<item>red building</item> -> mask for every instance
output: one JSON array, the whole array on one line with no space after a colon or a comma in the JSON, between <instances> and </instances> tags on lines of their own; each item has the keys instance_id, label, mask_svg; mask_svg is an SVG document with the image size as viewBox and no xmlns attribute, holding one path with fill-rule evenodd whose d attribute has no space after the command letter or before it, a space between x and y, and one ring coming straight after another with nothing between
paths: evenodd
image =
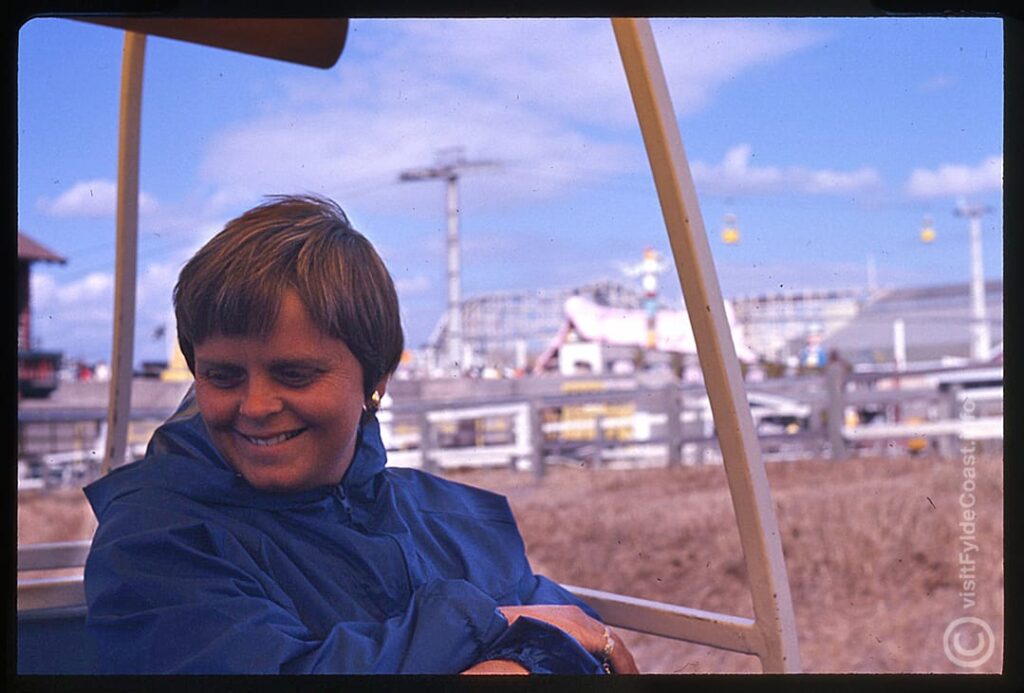
<instances>
[{"instance_id":1,"label":"red building","mask_svg":"<svg viewBox=\"0 0 1024 693\"><path fill-rule=\"evenodd\" d=\"M19 231L18 236L18 275L17 280L19 393L23 396L46 396L57 387L57 372L61 356L60 352L33 351L31 337L30 273L33 262L47 262L64 264L67 260Z\"/></svg>"}]
</instances>

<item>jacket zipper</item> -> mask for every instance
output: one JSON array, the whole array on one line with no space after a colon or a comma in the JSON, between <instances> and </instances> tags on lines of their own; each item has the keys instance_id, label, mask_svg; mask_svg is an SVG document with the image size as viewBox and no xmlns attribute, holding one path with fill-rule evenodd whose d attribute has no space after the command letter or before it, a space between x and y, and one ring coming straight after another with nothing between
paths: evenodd
<instances>
[{"instance_id":1,"label":"jacket zipper","mask_svg":"<svg viewBox=\"0 0 1024 693\"><path fill-rule=\"evenodd\" d=\"M336 502L340 504L345 511L346 523L350 525L354 524L353 511L350 503L340 485L338 485L333 489L332 494Z\"/></svg>"},{"instance_id":2,"label":"jacket zipper","mask_svg":"<svg viewBox=\"0 0 1024 693\"><path fill-rule=\"evenodd\" d=\"M384 537L394 544L403 565L406 581L407 594L411 597L416 583L412 573L411 560L401 542L395 537L387 533L372 532L365 526L355 524L352 506L342 488L339 484L332 491L332 497L344 508L349 526L355 526L367 535L371 535Z\"/></svg>"}]
</instances>

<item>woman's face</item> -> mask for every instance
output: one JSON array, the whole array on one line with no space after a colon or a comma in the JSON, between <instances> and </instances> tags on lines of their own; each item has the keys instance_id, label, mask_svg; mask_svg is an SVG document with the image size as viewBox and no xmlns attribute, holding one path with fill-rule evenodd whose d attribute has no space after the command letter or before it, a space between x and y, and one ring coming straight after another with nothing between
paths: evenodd
<instances>
[{"instance_id":1,"label":"woman's face","mask_svg":"<svg viewBox=\"0 0 1024 693\"><path fill-rule=\"evenodd\" d=\"M195 346L196 394L200 412L214 443L227 462L253 486L268 491L296 491L340 482L351 461L364 400L362 367L343 341L324 334L313 322L298 296L290 291L284 295L274 328L268 338L213 336Z\"/></svg>"}]
</instances>

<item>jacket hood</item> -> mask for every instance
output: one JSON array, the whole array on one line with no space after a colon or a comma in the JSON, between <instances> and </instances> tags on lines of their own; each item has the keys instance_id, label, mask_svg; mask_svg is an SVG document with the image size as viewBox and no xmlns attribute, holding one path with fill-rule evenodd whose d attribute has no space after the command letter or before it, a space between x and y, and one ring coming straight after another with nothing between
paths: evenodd
<instances>
[{"instance_id":1,"label":"jacket hood","mask_svg":"<svg viewBox=\"0 0 1024 693\"><path fill-rule=\"evenodd\" d=\"M143 488L156 487L182 494L206 503L280 509L318 502L327 496L340 491L343 495L363 500L373 499L376 489L375 479L383 472L386 463L386 452L381 439L379 424L374 418L362 423L357 434L356 450L351 463L340 483L302 491L278 493L260 490L252 486L228 464L214 446L200 414L192 386L186 394L175 413L154 432L143 459L117 468L84 489L97 517L101 516L105 508L115 499Z\"/></svg>"}]
</instances>

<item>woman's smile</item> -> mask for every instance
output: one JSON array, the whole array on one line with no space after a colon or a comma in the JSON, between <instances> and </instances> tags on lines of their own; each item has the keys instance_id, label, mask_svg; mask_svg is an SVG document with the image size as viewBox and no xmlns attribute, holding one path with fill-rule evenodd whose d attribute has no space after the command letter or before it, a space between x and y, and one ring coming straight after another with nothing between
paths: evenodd
<instances>
[{"instance_id":1,"label":"woman's smile","mask_svg":"<svg viewBox=\"0 0 1024 693\"><path fill-rule=\"evenodd\" d=\"M195 347L196 367L196 392L200 411L214 443L226 461L252 485L263 490L286 492L339 483L352 460L365 397L362 366L343 341L326 335L313 322L297 293L290 291L283 294L277 318L268 335L236 336L214 335Z\"/></svg>"},{"instance_id":2,"label":"woman's smile","mask_svg":"<svg viewBox=\"0 0 1024 693\"><path fill-rule=\"evenodd\" d=\"M248 434L235 430L236 434L248 442L258 447L275 447L283 443L294 439L307 430L304 427L296 430L283 432L278 434Z\"/></svg>"}]
</instances>

